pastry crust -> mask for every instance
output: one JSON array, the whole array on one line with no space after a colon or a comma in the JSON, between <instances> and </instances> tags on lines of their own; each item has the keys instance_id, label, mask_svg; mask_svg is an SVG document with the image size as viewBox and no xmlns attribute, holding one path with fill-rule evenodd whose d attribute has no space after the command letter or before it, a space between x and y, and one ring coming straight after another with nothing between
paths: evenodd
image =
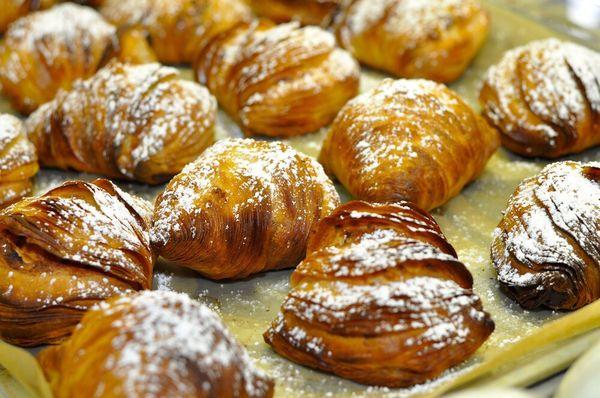
<instances>
[{"instance_id":1,"label":"pastry crust","mask_svg":"<svg viewBox=\"0 0 600 398\"><path fill-rule=\"evenodd\" d=\"M246 135L289 136L311 133L330 123L343 105L358 92L359 68L355 60L345 51L335 47L335 38L329 33L315 26L301 28L296 22L274 26L269 22L261 21L249 24L242 24L220 35L208 44L199 55L195 67L198 81L207 86L230 116L238 123Z\"/></svg>"},{"instance_id":2,"label":"pastry crust","mask_svg":"<svg viewBox=\"0 0 600 398\"><path fill-rule=\"evenodd\" d=\"M568 161L555 163L546 167L537 175L523 181L510 199L503 218L495 232L492 247L492 259L498 274L498 279L503 290L523 307L529 309L544 307L555 309L572 310L580 308L600 298L600 162L583 163Z\"/></svg>"},{"instance_id":3,"label":"pastry crust","mask_svg":"<svg viewBox=\"0 0 600 398\"><path fill-rule=\"evenodd\" d=\"M9 343L28 346L60 342L69 335L86 310L101 300L131 291L151 288L153 259L149 238L149 219L152 211L148 204L121 191L109 181L100 179L90 183L78 181L67 182L39 197L24 199L0 212L0 337Z\"/></svg>"},{"instance_id":4,"label":"pastry crust","mask_svg":"<svg viewBox=\"0 0 600 398\"><path fill-rule=\"evenodd\" d=\"M173 68L163 67L158 64L133 65L123 64L113 61L90 79L76 82L71 91L59 93L55 99L39 108L26 122L27 133L37 149L40 163L45 166L95 173L110 177L154 184L162 183L179 172L213 142L216 113L216 101L205 88L192 82L179 79L179 72Z\"/></svg>"},{"instance_id":5,"label":"pastry crust","mask_svg":"<svg viewBox=\"0 0 600 398\"><path fill-rule=\"evenodd\" d=\"M269 19L277 23L288 22L294 20L298 21L304 25L319 25L325 27L330 23L335 12L344 0L250 0L251 7L258 15Z\"/></svg>"},{"instance_id":6,"label":"pastry crust","mask_svg":"<svg viewBox=\"0 0 600 398\"><path fill-rule=\"evenodd\" d=\"M10 115L4 114L0 114L0 208L4 207L29 194L32 188L32 179L39 170L35 148L28 139L26 135L22 124L20 120Z\"/></svg>"},{"instance_id":7,"label":"pastry crust","mask_svg":"<svg viewBox=\"0 0 600 398\"><path fill-rule=\"evenodd\" d=\"M347 49L362 63L391 73L399 77L412 78L424 78L442 82L451 82L460 77L484 42L489 29L489 17L476 0L351 0L344 3L336 17L333 27L341 46Z\"/></svg>"},{"instance_id":8,"label":"pastry crust","mask_svg":"<svg viewBox=\"0 0 600 398\"><path fill-rule=\"evenodd\" d=\"M243 347L235 341L217 315L207 307L183 294L163 291L145 291L139 293L111 299L88 311L71 338L60 346L50 347L39 354L38 359L51 385L55 398L64 398L77 396L115 398L135 397L206 398L268 398L273 396L273 381L262 372L255 368Z\"/></svg>"},{"instance_id":9,"label":"pastry crust","mask_svg":"<svg viewBox=\"0 0 600 398\"><path fill-rule=\"evenodd\" d=\"M126 45L122 48L116 27L106 22L94 9L69 3L56 6L48 10L36 12L22 18L11 25L0 45L0 82L4 94L10 101L13 107L23 114L29 114L42 104L52 100L60 89L68 90L77 79L90 77L110 58L119 57L126 61L140 63L155 61L153 54L148 51L144 36L124 31Z\"/></svg>"},{"instance_id":10,"label":"pastry crust","mask_svg":"<svg viewBox=\"0 0 600 398\"><path fill-rule=\"evenodd\" d=\"M459 260L432 217L408 202L386 205L354 201L343 205L316 225L309 239L306 258L291 275L291 290L281 308L281 312L263 338L281 355L295 362L365 384L393 387L405 387L427 381L466 359L484 342L494 329L494 323L482 308L479 298L472 292L472 275Z\"/></svg>"},{"instance_id":11,"label":"pastry crust","mask_svg":"<svg viewBox=\"0 0 600 398\"><path fill-rule=\"evenodd\" d=\"M195 59L195 55L200 48L213 37L240 22L252 20L252 14L250 8L246 5L244 0L102 0L100 10L103 16L119 27L132 26L140 28L148 34L151 45L161 62L171 64L190 63Z\"/></svg>"},{"instance_id":12,"label":"pastry crust","mask_svg":"<svg viewBox=\"0 0 600 398\"><path fill-rule=\"evenodd\" d=\"M153 246L158 254L179 265L191 268L211 279L239 279L258 272L293 267L303 258L309 231L313 224L331 212L339 203L339 196L319 164L311 158L297 152L286 144L245 139L228 139L215 144L174 178L156 201L152 238Z\"/></svg>"},{"instance_id":13,"label":"pastry crust","mask_svg":"<svg viewBox=\"0 0 600 398\"><path fill-rule=\"evenodd\" d=\"M530 43L507 52L501 61L489 70L480 93L480 101L485 118L502 133L502 142L505 147L523 156L553 158L579 152L600 144L600 53L591 50L573 43L560 41L556 39L548 39Z\"/></svg>"},{"instance_id":14,"label":"pastry crust","mask_svg":"<svg viewBox=\"0 0 600 398\"><path fill-rule=\"evenodd\" d=\"M324 142L319 158L329 175L334 175L356 199L379 202L389 202L408 200L427 210L440 206L459 193L464 186L479 175L499 144L498 134L462 100L457 94L440 84L423 80L392 80L388 79L374 89L351 100L336 117Z\"/></svg>"},{"instance_id":15,"label":"pastry crust","mask_svg":"<svg viewBox=\"0 0 600 398\"><path fill-rule=\"evenodd\" d=\"M35 11L48 8L58 2L58 0L0 0L0 10L3 10L0 14L0 34L4 33L10 24L11 23L21 17Z\"/></svg>"}]
</instances>

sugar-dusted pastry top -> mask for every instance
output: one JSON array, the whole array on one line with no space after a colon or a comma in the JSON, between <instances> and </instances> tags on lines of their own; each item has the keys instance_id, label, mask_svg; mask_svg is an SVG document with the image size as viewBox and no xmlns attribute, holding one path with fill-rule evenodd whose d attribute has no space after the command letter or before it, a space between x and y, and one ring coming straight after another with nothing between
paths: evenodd
<instances>
[{"instance_id":1,"label":"sugar-dusted pastry top","mask_svg":"<svg viewBox=\"0 0 600 398\"><path fill-rule=\"evenodd\" d=\"M494 323L482 308L479 298L472 292L472 275L459 260L432 217L409 202L385 205L354 201L340 206L329 216L317 223L310 236L306 258L291 275L291 289L282 306L280 313L263 338L281 355L298 363L332 373L365 384L393 387L404 387L425 382L466 359L483 343L494 329Z\"/></svg>"},{"instance_id":2,"label":"sugar-dusted pastry top","mask_svg":"<svg viewBox=\"0 0 600 398\"><path fill-rule=\"evenodd\" d=\"M358 92L359 70L358 64L346 51L336 48L334 35L316 26L301 27L296 22L274 26L271 22L262 21L247 24L241 24L216 38L199 54L195 67L198 80L209 88L221 105L237 122L247 135L288 136L310 133L330 123L343 105Z\"/></svg>"},{"instance_id":3,"label":"sugar-dusted pastry top","mask_svg":"<svg viewBox=\"0 0 600 398\"><path fill-rule=\"evenodd\" d=\"M387 71L399 77L414 78L425 78L443 82L456 80L464 71L485 40L489 27L489 17L476 0L350 0L342 4L335 18L333 26L341 46L349 50L359 61L370 66Z\"/></svg>"},{"instance_id":4,"label":"sugar-dusted pastry top","mask_svg":"<svg viewBox=\"0 0 600 398\"><path fill-rule=\"evenodd\" d=\"M480 100L483 110L483 114L502 134L503 145L519 154L530 157L538 156L552 158L579 152L600 143L600 53L576 44L555 39L547 39L533 42L507 52L499 63L489 69L480 94Z\"/></svg>"},{"instance_id":5,"label":"sugar-dusted pastry top","mask_svg":"<svg viewBox=\"0 0 600 398\"><path fill-rule=\"evenodd\" d=\"M340 5L343 4L343 0L250 0L250 4L255 13L278 23L287 22L294 20L298 21L304 25L316 25L327 26L331 21L333 16Z\"/></svg>"},{"instance_id":6,"label":"sugar-dusted pastry top","mask_svg":"<svg viewBox=\"0 0 600 398\"><path fill-rule=\"evenodd\" d=\"M0 208L5 206L23 197L31 192L32 184L32 179L38 171L38 163L35 148L29 140L26 135L21 121L15 117L7 114L0 114Z\"/></svg>"},{"instance_id":7,"label":"sugar-dusted pastry top","mask_svg":"<svg viewBox=\"0 0 600 398\"><path fill-rule=\"evenodd\" d=\"M0 9L3 11L0 14L0 34L4 33L10 24L19 18L28 14L28 13L47 8L58 2L58 0L0 0Z\"/></svg>"},{"instance_id":8,"label":"sugar-dusted pastry top","mask_svg":"<svg viewBox=\"0 0 600 398\"><path fill-rule=\"evenodd\" d=\"M324 142L319 158L328 173L333 175L358 199L380 202L392 202L402 200L409 200L426 209L438 207L459 193L464 186L479 175L499 144L497 133L456 94L443 85L425 80L395 80L387 79L374 89L349 101L337 115Z\"/></svg>"},{"instance_id":9,"label":"sugar-dusted pastry top","mask_svg":"<svg viewBox=\"0 0 600 398\"><path fill-rule=\"evenodd\" d=\"M207 307L184 294L164 291L144 291L139 293L115 298L101 303L86 314L71 338L61 345L49 348L39 354L39 360L57 398L77 396L138 397L215 397L228 398L243 397L254 398L273 397L273 381L255 367L245 350L228 331L218 316Z\"/></svg>"},{"instance_id":10,"label":"sugar-dusted pastry top","mask_svg":"<svg viewBox=\"0 0 600 398\"><path fill-rule=\"evenodd\" d=\"M217 279L242 278L258 272L295 266L304 256L308 234L314 223L331 212L339 203L340 199L333 185L316 161L281 142L256 141L249 139L228 139L216 143L172 180L156 201L152 238L153 245L158 254L171 261L193 269L210 278Z\"/></svg>"},{"instance_id":11,"label":"sugar-dusted pastry top","mask_svg":"<svg viewBox=\"0 0 600 398\"><path fill-rule=\"evenodd\" d=\"M526 308L534 308L544 306L556 309L577 309L600 298L600 162L583 163L567 161L554 163L545 168L537 175L523 181L510 199L503 218L495 232L492 247L492 257L501 286L507 294Z\"/></svg>"},{"instance_id":12,"label":"sugar-dusted pastry top","mask_svg":"<svg viewBox=\"0 0 600 398\"><path fill-rule=\"evenodd\" d=\"M76 181L67 182L39 197L24 199L0 212L0 338L11 343L26 346L59 342L68 336L85 311L100 300L132 291L151 288L154 257L150 248L149 227L151 211L149 204L122 191L108 180L99 179L91 183Z\"/></svg>"},{"instance_id":13,"label":"sugar-dusted pastry top","mask_svg":"<svg viewBox=\"0 0 600 398\"><path fill-rule=\"evenodd\" d=\"M26 125L28 135L37 148L40 163L45 166L96 173L114 178L133 180L153 184L164 182L180 171L213 142L216 113L216 101L204 87L189 81L181 80L176 69L162 66L156 63L140 65L123 64L113 61L90 79L76 82L72 90L62 92L52 101L44 105L28 118Z\"/></svg>"}]
</instances>

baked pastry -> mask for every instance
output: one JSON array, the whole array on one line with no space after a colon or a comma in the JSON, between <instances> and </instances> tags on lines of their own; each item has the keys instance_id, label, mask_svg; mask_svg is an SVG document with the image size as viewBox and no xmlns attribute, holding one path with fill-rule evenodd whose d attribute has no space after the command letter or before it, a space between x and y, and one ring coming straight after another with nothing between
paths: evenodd
<instances>
[{"instance_id":1,"label":"baked pastry","mask_svg":"<svg viewBox=\"0 0 600 398\"><path fill-rule=\"evenodd\" d=\"M34 146L29 141L26 135L22 124L20 120L10 115L4 114L0 114L0 208L5 206L17 200L30 193L32 188L32 178L38 173L38 167L37 158Z\"/></svg>"},{"instance_id":2,"label":"baked pastry","mask_svg":"<svg viewBox=\"0 0 600 398\"><path fill-rule=\"evenodd\" d=\"M365 384L393 387L404 387L421 383L436 377L449 368L467 359L488 337L494 329L494 323L482 308L479 298L472 292L472 275L459 260L432 217L408 202L386 205L354 201L343 205L316 225L309 238L306 258L291 275L291 290L281 308L281 312L264 336L266 342L281 355L295 362Z\"/></svg>"},{"instance_id":3,"label":"baked pastry","mask_svg":"<svg viewBox=\"0 0 600 398\"><path fill-rule=\"evenodd\" d=\"M101 300L132 291L151 288L153 260L149 238L149 220L151 209L148 203L124 193L109 181L100 179L91 183L76 181L67 182L39 197L24 199L0 212L0 338L12 344L28 346L59 342L67 337L86 311Z\"/></svg>"},{"instance_id":4,"label":"baked pastry","mask_svg":"<svg viewBox=\"0 0 600 398\"><path fill-rule=\"evenodd\" d=\"M217 315L207 307L183 294L164 291L146 291L135 294L111 299L86 313L79 326L71 338L60 346L50 347L39 354L38 359L49 381L56 398L80 396L91 397L179 397L260 398L273 396L273 381L254 366L244 348L233 338Z\"/></svg>"},{"instance_id":5,"label":"baked pastry","mask_svg":"<svg viewBox=\"0 0 600 398\"><path fill-rule=\"evenodd\" d=\"M0 0L0 9L3 11L0 14L0 34L4 33L9 25L11 23L21 17L31 12L50 7L54 4L58 2L58 0Z\"/></svg>"},{"instance_id":6,"label":"baked pastry","mask_svg":"<svg viewBox=\"0 0 600 398\"><path fill-rule=\"evenodd\" d=\"M210 279L238 279L263 271L293 267L303 258L309 231L314 223L331 212L340 202L339 195L319 164L311 158L296 151L286 144L245 139L228 139L216 143L172 180L156 201L151 239L156 252L168 260L193 269Z\"/></svg>"},{"instance_id":7,"label":"baked pastry","mask_svg":"<svg viewBox=\"0 0 600 398\"><path fill-rule=\"evenodd\" d=\"M543 169L539 174L523 181L509 200L508 206L498 227L495 231L492 247L492 258L501 288L524 308L532 309L544 306L554 309L571 310L580 308L600 298L600 162L583 163L569 161L552 164Z\"/></svg>"},{"instance_id":8,"label":"baked pastry","mask_svg":"<svg viewBox=\"0 0 600 398\"><path fill-rule=\"evenodd\" d=\"M274 26L270 22L262 21L249 24L241 24L220 35L208 44L200 54L195 65L198 80L209 88L221 105L238 124L247 135L290 136L313 132L330 123L343 105L358 92L359 66L348 53L335 47L335 38L329 33L315 26L300 28L297 22Z\"/></svg>"},{"instance_id":9,"label":"baked pastry","mask_svg":"<svg viewBox=\"0 0 600 398\"><path fill-rule=\"evenodd\" d=\"M294 20L298 21L304 25L317 25L326 26L330 23L335 12L343 0L250 0L250 4L256 14L278 23L287 22Z\"/></svg>"},{"instance_id":10,"label":"baked pastry","mask_svg":"<svg viewBox=\"0 0 600 398\"><path fill-rule=\"evenodd\" d=\"M489 17L476 0L350 0L345 2L336 16L333 28L342 47L347 49L363 64L389 72L399 77L412 78L424 78L442 82L451 82L460 77L484 42L489 29Z\"/></svg>"},{"instance_id":11,"label":"baked pastry","mask_svg":"<svg viewBox=\"0 0 600 398\"><path fill-rule=\"evenodd\" d=\"M600 53L591 50L573 43L563 42L556 39L548 39L530 43L507 52L499 63L489 70L480 93L480 100L484 117L502 133L502 143L509 149L523 156L553 158L582 151L600 143Z\"/></svg>"},{"instance_id":12,"label":"baked pastry","mask_svg":"<svg viewBox=\"0 0 600 398\"><path fill-rule=\"evenodd\" d=\"M319 159L328 173L333 175L358 199L379 202L393 202L401 200L408 200L427 210L440 206L459 193L464 186L479 175L499 144L498 134L456 94L443 85L423 80L394 80L387 79L373 90L359 96L348 103L336 117L324 142Z\"/></svg>"},{"instance_id":13,"label":"baked pastry","mask_svg":"<svg viewBox=\"0 0 600 398\"><path fill-rule=\"evenodd\" d=\"M143 63L154 60L153 54L148 52L146 38L134 32L124 33L126 46L121 49L117 29L106 21L92 8L66 3L47 10L33 13L18 20L10 26L0 46L0 85L14 108L25 114L30 113L40 105L53 99L59 89L69 89L75 80L92 76L110 57L120 57L125 60Z\"/></svg>"},{"instance_id":14,"label":"baked pastry","mask_svg":"<svg viewBox=\"0 0 600 398\"><path fill-rule=\"evenodd\" d=\"M37 149L40 163L45 166L95 173L110 177L154 184L162 183L179 172L213 142L216 113L216 101L205 88L189 81L180 80L178 70L156 64L135 65L123 64L113 61L88 80L76 82L70 92L61 91L53 101L45 104L29 117L26 123L27 133Z\"/></svg>"},{"instance_id":15,"label":"baked pastry","mask_svg":"<svg viewBox=\"0 0 600 398\"><path fill-rule=\"evenodd\" d=\"M252 19L251 9L245 4L245 0L102 0L100 8L100 12L110 21L120 27L127 26L133 26L144 30L148 34L152 47L161 62L175 64L192 62L197 51L211 38L242 21L248 21Z\"/></svg>"}]
</instances>

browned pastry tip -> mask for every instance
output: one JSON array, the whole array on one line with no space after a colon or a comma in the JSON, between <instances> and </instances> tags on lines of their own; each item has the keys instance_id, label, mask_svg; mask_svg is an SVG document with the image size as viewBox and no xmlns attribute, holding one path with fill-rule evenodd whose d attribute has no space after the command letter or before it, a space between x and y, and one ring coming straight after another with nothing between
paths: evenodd
<instances>
[{"instance_id":1,"label":"browned pastry tip","mask_svg":"<svg viewBox=\"0 0 600 398\"><path fill-rule=\"evenodd\" d=\"M600 53L573 43L560 41L556 39L548 39L533 42L507 52L498 64L489 69L480 93L479 98L485 118L501 132L502 144L509 149L523 156L553 158L583 151L600 143Z\"/></svg>"},{"instance_id":2,"label":"browned pastry tip","mask_svg":"<svg viewBox=\"0 0 600 398\"><path fill-rule=\"evenodd\" d=\"M76 181L67 182L39 197L23 199L0 212L0 337L7 342L23 346L31 346L60 342L69 335L86 310L101 300L131 291L151 288L153 259L149 238L149 226L151 211L149 204L122 191L109 181L100 179L91 183Z\"/></svg>"},{"instance_id":3,"label":"browned pastry tip","mask_svg":"<svg viewBox=\"0 0 600 398\"><path fill-rule=\"evenodd\" d=\"M37 173L39 168L35 148L28 139L22 124L20 120L10 115L4 114L0 114L0 208L4 207L16 201L30 193L32 188L32 179Z\"/></svg>"},{"instance_id":4,"label":"browned pastry tip","mask_svg":"<svg viewBox=\"0 0 600 398\"><path fill-rule=\"evenodd\" d=\"M459 260L432 217L409 202L390 204L373 204L355 201L341 206L315 226L310 239L306 258L293 273L291 279L292 289L283 304L279 315L264 335L265 340L275 351L292 361L365 384L392 387L406 387L433 379L449 368L469 358L494 330L494 324L488 313L484 312L479 298L472 292L472 276Z\"/></svg>"},{"instance_id":5,"label":"browned pastry tip","mask_svg":"<svg viewBox=\"0 0 600 398\"><path fill-rule=\"evenodd\" d=\"M250 0L250 4L255 13L278 23L288 22L293 20L298 21L304 25L320 25L324 27L330 23L337 9L344 0Z\"/></svg>"},{"instance_id":6,"label":"browned pastry tip","mask_svg":"<svg viewBox=\"0 0 600 398\"><path fill-rule=\"evenodd\" d=\"M166 181L179 172L214 141L214 128L216 116L216 102L207 89L193 82L180 80L178 70L157 64L131 65L113 61L88 80L76 82L70 91L61 91L54 100L40 107L26 122L27 133L37 149L40 163L45 166L95 173L114 178L157 184Z\"/></svg>"},{"instance_id":7,"label":"browned pastry tip","mask_svg":"<svg viewBox=\"0 0 600 398\"><path fill-rule=\"evenodd\" d=\"M412 78L424 78L442 82L451 82L460 77L485 41L489 28L489 17L477 0L350 0L343 3L336 15L333 27L341 46L347 49L362 63L391 73L399 77Z\"/></svg>"},{"instance_id":8,"label":"browned pastry tip","mask_svg":"<svg viewBox=\"0 0 600 398\"><path fill-rule=\"evenodd\" d=\"M246 139L228 139L216 143L172 180L156 201L152 234L153 246L158 254L175 263L195 270L212 279L238 279L263 271L293 267L304 257L308 235L313 224L331 212L340 202L339 195L319 164L311 158L294 150L287 144Z\"/></svg>"},{"instance_id":9,"label":"browned pastry tip","mask_svg":"<svg viewBox=\"0 0 600 398\"><path fill-rule=\"evenodd\" d=\"M333 35L315 26L301 27L296 22L274 26L271 22L263 21L240 24L214 38L198 56L194 67L198 81L206 85L229 115L238 123L246 135L291 136L314 132L330 123L343 105L358 92L359 76L359 66L347 52L336 47Z\"/></svg>"},{"instance_id":10,"label":"browned pastry tip","mask_svg":"<svg viewBox=\"0 0 600 398\"><path fill-rule=\"evenodd\" d=\"M503 290L523 307L529 309L544 307L555 309L572 310L580 308L600 298L600 162L583 163L569 161L553 163L536 175L523 181L509 200L507 209L495 233L491 251L493 263L498 273L498 279Z\"/></svg>"},{"instance_id":11,"label":"browned pastry tip","mask_svg":"<svg viewBox=\"0 0 600 398\"><path fill-rule=\"evenodd\" d=\"M161 291L144 291L138 293L110 299L87 312L71 338L59 346L47 348L37 356L56 398L101 396L107 398L145 397L196 398L269 398L273 396L274 382L254 365L245 350L228 331L217 315L206 306L180 293Z\"/></svg>"},{"instance_id":12,"label":"browned pastry tip","mask_svg":"<svg viewBox=\"0 0 600 398\"><path fill-rule=\"evenodd\" d=\"M32 12L50 7L58 2L58 0L0 0L0 10L3 10L0 14L0 34L5 32L10 24L20 18Z\"/></svg>"},{"instance_id":13,"label":"browned pastry tip","mask_svg":"<svg viewBox=\"0 0 600 398\"><path fill-rule=\"evenodd\" d=\"M387 79L374 89L355 98L345 105L335 119L323 144L319 158L328 173L335 176L356 199L378 202L390 202L408 200L427 210L440 206L459 193L465 185L476 178L483 170L487 162L499 145L498 134L455 93L442 84L424 80L395 80Z\"/></svg>"}]
</instances>

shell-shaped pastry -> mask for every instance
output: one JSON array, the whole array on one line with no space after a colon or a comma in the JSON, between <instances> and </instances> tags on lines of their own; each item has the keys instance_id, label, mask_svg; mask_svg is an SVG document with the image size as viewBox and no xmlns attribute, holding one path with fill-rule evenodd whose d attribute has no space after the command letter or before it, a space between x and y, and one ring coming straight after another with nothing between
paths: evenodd
<instances>
[{"instance_id":1,"label":"shell-shaped pastry","mask_svg":"<svg viewBox=\"0 0 600 398\"><path fill-rule=\"evenodd\" d=\"M215 38L200 54L195 67L198 80L209 88L221 105L238 124L247 135L290 136L313 132L330 123L343 105L358 92L359 68L355 60L345 51L335 47L335 38L329 33L315 26L300 28L296 22L274 26L270 22L262 21L249 24L242 24Z\"/></svg>"},{"instance_id":2,"label":"shell-shaped pastry","mask_svg":"<svg viewBox=\"0 0 600 398\"><path fill-rule=\"evenodd\" d=\"M408 200L427 210L440 206L460 192L463 187L479 175L499 144L498 134L456 94L443 85L423 80L391 80L387 79L376 88L353 99L340 111L333 123L323 145L319 159L328 173L332 174L358 199L377 202L389 202Z\"/></svg>"},{"instance_id":3,"label":"shell-shaped pastry","mask_svg":"<svg viewBox=\"0 0 600 398\"><path fill-rule=\"evenodd\" d=\"M494 329L494 323L482 308L479 298L472 292L472 275L459 260L432 217L408 202L386 205L354 201L341 206L317 224L309 239L306 258L292 274L290 291L281 308L281 312L263 338L281 355L295 362L365 384L393 387L405 387L434 378L449 368L465 360L484 342Z\"/></svg>"},{"instance_id":4,"label":"shell-shaped pastry","mask_svg":"<svg viewBox=\"0 0 600 398\"><path fill-rule=\"evenodd\" d=\"M207 307L183 294L163 291L146 291L108 300L86 313L72 337L61 345L49 348L41 352L38 358L56 398L79 397L159 397L182 398L192 397L203 398L215 397L224 398L267 398L273 396L273 381L255 367L245 350L228 331L217 315Z\"/></svg>"},{"instance_id":5,"label":"shell-shaped pastry","mask_svg":"<svg viewBox=\"0 0 600 398\"><path fill-rule=\"evenodd\" d=\"M314 223L331 212L340 202L339 195L319 164L313 159L294 150L286 144L245 139L229 139L216 143L172 180L156 202L151 239L156 252L168 260L193 269L210 279L243 278L258 272L295 266L304 256L308 234Z\"/></svg>"},{"instance_id":6,"label":"shell-shaped pastry","mask_svg":"<svg viewBox=\"0 0 600 398\"><path fill-rule=\"evenodd\" d=\"M525 308L530 309L544 306L555 309L573 310L584 306L600 298L600 162L583 163L568 161L551 164L543 169L539 174L523 181L508 202L508 206L494 236L492 247L492 260L497 271L500 285L507 294Z\"/></svg>"},{"instance_id":7,"label":"shell-shaped pastry","mask_svg":"<svg viewBox=\"0 0 600 398\"><path fill-rule=\"evenodd\" d=\"M150 245L149 228L151 209L148 203L124 193L109 181L100 179L90 183L78 181L67 182L39 197L23 199L0 212L0 337L10 343L27 346L59 342L69 335L86 310L101 300L135 290L150 289L152 280L153 256Z\"/></svg>"},{"instance_id":8,"label":"shell-shaped pastry","mask_svg":"<svg viewBox=\"0 0 600 398\"><path fill-rule=\"evenodd\" d=\"M0 208L5 206L17 200L30 193L32 186L32 178L37 174L38 168L37 158L35 148L28 139L20 120L10 115L4 114L0 114Z\"/></svg>"},{"instance_id":9,"label":"shell-shaped pastry","mask_svg":"<svg viewBox=\"0 0 600 398\"><path fill-rule=\"evenodd\" d=\"M0 14L0 34L4 33L8 27L10 23L27 14L38 10L48 8L59 1L57 0L0 0L0 9L3 11Z\"/></svg>"},{"instance_id":10,"label":"shell-shaped pastry","mask_svg":"<svg viewBox=\"0 0 600 398\"><path fill-rule=\"evenodd\" d=\"M337 9L343 0L250 0L250 4L255 13L278 23L287 22L294 20L298 21L304 25L319 25L324 26L328 25Z\"/></svg>"},{"instance_id":11,"label":"shell-shaped pastry","mask_svg":"<svg viewBox=\"0 0 600 398\"><path fill-rule=\"evenodd\" d=\"M503 145L522 156L553 158L582 151L600 143L600 53L569 42L563 42L556 39L548 39L530 43L507 52L499 63L489 70L480 93L480 100L483 110L483 114L489 122L500 130Z\"/></svg>"},{"instance_id":12,"label":"shell-shaped pastry","mask_svg":"<svg viewBox=\"0 0 600 398\"><path fill-rule=\"evenodd\" d=\"M113 56L121 56L129 61L149 62L155 59L143 49L148 45L142 36L127 37L129 41L135 40L135 44L129 44L127 48L129 52L121 52L117 30L114 26L105 21L94 9L68 3L56 6L48 10L36 12L22 18L11 25L0 45L0 82L4 94L18 111L27 114L32 112L40 105L53 99L59 89L69 89L76 79L91 77L107 59Z\"/></svg>"},{"instance_id":13,"label":"shell-shaped pastry","mask_svg":"<svg viewBox=\"0 0 600 398\"><path fill-rule=\"evenodd\" d=\"M103 0L100 9L101 14L117 26L134 26L144 30L148 34L151 45L160 61L172 64L189 63L194 60L194 56L203 45L213 37L240 22L251 20L252 16L250 8L246 5L244 0Z\"/></svg>"},{"instance_id":14,"label":"shell-shaped pastry","mask_svg":"<svg viewBox=\"0 0 600 398\"><path fill-rule=\"evenodd\" d=\"M40 107L25 123L29 137L36 147L40 163L46 166L95 173L110 177L154 184L163 182L179 172L213 142L216 113L216 101L205 88L195 83L179 79L179 74L176 69L153 64L135 65L123 64L113 61L88 80L76 82L70 91L61 91L54 100Z\"/></svg>"},{"instance_id":15,"label":"shell-shaped pastry","mask_svg":"<svg viewBox=\"0 0 600 398\"><path fill-rule=\"evenodd\" d=\"M450 82L460 77L484 42L489 28L489 18L476 0L350 0L343 5L336 16L333 28L342 47L347 49L362 63L391 73L399 77L412 78L424 78L442 82Z\"/></svg>"}]
</instances>

